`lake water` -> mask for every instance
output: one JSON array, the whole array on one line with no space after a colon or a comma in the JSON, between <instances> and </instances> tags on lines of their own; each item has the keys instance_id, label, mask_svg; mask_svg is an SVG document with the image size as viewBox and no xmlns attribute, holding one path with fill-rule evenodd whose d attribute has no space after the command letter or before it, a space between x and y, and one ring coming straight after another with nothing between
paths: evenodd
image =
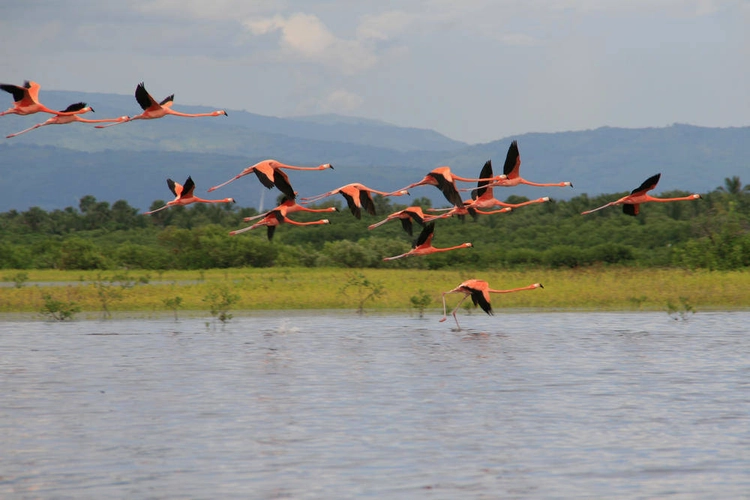
<instances>
[{"instance_id":1,"label":"lake water","mask_svg":"<svg viewBox=\"0 0 750 500\"><path fill-rule=\"evenodd\" d=\"M64 323L0 320L0 499L194 498L199 499L260 498L386 498L391 499L548 498L750 498L750 312L700 312L686 320L675 320L663 313L498 313L494 316L460 313L462 332L433 313L425 316L282 312L236 317L223 326L206 319L122 319Z\"/></svg>"}]
</instances>

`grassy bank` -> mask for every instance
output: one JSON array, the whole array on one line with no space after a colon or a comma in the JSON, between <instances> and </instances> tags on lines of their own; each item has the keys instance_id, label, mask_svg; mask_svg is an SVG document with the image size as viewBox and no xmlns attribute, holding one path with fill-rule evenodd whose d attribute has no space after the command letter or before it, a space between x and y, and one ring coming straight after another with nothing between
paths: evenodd
<instances>
[{"instance_id":1,"label":"grassy bank","mask_svg":"<svg viewBox=\"0 0 750 500\"><path fill-rule=\"evenodd\" d=\"M491 287L502 289L524 286L534 282L543 282L545 289L493 296L493 308L535 308L603 310L667 310L669 304L680 307L688 305L697 309L750 309L750 271L722 272L620 268L611 267L562 270L493 271L357 270L334 268L278 268L159 272L131 271L127 273L67 271L0 271L0 277L7 283L0 291L0 312L39 312L45 304L45 296L64 304L75 303L82 312L115 311L155 312L173 310L176 298L181 311L207 311L228 296L231 311L285 309L357 309L370 292L379 289L380 295L363 303L366 310L410 310L412 297L425 298L427 311L441 308L441 293L453 288L465 279L478 278L488 281ZM459 301L460 295L452 295L448 300L449 306Z\"/></svg>"}]
</instances>

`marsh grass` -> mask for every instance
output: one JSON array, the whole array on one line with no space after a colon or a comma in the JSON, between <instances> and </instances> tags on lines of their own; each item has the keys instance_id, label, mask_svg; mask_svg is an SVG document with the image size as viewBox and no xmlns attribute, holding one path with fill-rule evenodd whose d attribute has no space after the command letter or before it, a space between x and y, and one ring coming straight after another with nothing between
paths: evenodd
<instances>
[{"instance_id":1,"label":"marsh grass","mask_svg":"<svg viewBox=\"0 0 750 500\"><path fill-rule=\"evenodd\" d=\"M599 310L639 310L666 311L669 304L681 304L683 299L697 310L716 309L750 309L750 271L690 271L674 269L650 269L603 267L562 270L538 269L506 271L366 269L356 271L363 279L380 284L383 292L376 301L368 301L367 309L410 311L413 296L427 294L434 304L441 304L441 294L469 278L485 279L494 288L520 287L536 282L544 283L544 289L503 295L493 299L493 309L524 308ZM127 287L117 286L118 298L107 303L107 311L173 312L169 299L181 297L180 309L184 311L208 311L204 297L217 286L228 286L240 298L232 304L232 311L290 309L358 309L358 301L345 297L341 291L352 273L351 269L329 268L246 268L227 270L185 271L165 271L153 280L132 280ZM43 306L43 293L47 292L74 302L85 312L103 311L98 285L103 279L96 271L31 271L22 287L7 286L0 289L0 312L39 312ZM6 270L0 276L12 276L18 271ZM454 308L459 296L448 298Z\"/></svg>"}]
</instances>

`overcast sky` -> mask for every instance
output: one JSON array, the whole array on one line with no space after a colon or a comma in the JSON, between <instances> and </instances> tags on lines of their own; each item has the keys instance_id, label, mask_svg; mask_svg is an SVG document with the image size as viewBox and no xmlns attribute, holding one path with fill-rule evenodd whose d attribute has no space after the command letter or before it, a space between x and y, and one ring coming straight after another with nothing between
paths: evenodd
<instances>
[{"instance_id":1,"label":"overcast sky","mask_svg":"<svg viewBox=\"0 0 750 500\"><path fill-rule=\"evenodd\" d=\"M141 80L156 99L175 93L175 104L207 105L281 117L332 113L378 119L397 125L433 129L452 138L472 143L486 142L523 133L577 130L601 127L660 127L676 123L723 127L750 125L750 1L744 0L433 0L375 1L227 0L31 1L0 3L0 82L21 84L26 79L37 81L44 89L131 94ZM13 102L7 94L0 103L5 110Z\"/></svg>"}]
</instances>

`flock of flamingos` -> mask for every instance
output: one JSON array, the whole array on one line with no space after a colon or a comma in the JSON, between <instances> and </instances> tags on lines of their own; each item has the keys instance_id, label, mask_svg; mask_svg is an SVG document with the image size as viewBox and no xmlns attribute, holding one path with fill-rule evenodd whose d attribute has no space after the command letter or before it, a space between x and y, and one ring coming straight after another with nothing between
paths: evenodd
<instances>
[{"instance_id":1,"label":"flock of flamingos","mask_svg":"<svg viewBox=\"0 0 750 500\"><path fill-rule=\"evenodd\" d=\"M405 231L411 236L414 222L423 227L411 250L403 254L384 258L386 261L471 247L471 242L443 249L432 246L436 220L455 216L459 218L508 212L526 205L550 201L547 197L516 204L505 203L494 197L493 188L519 185L572 187L572 182L540 183L528 181L520 176L520 157L517 142L513 141L509 147L502 175L493 175L491 160L485 163L478 179L464 178L453 174L448 166L441 166L427 173L423 179L393 192L378 191L355 182L319 195L299 199L304 205L338 194L343 196L353 215L360 220L362 210L376 216L372 195L377 194L387 197L407 195L410 189L424 185L432 185L439 189L453 207L446 209L431 209L435 214L425 214L419 206L412 206L389 215L383 220L369 226L371 230L392 220L400 220ZM44 126L66 124L74 122L91 123L108 123L95 128L105 128L137 120L157 119L169 115L191 117L228 116L225 110L219 110L208 113L187 114L172 110L174 93L158 103L147 91L143 83L137 84L134 97L144 112L133 116L93 120L79 116L95 110L83 102L75 103L60 111L52 110L39 102L39 84L27 80L23 86L0 84L0 88L13 96L13 106L0 114L30 115L41 112L53 115L48 120L6 137L11 138ZM313 209L297 203L297 196L284 170L317 170L334 169L329 163L313 167L293 166L269 159L246 168L229 180L207 190L211 192L254 172L261 184L270 189L275 187L284 195L280 206L254 217L247 217L245 221L258 221L247 227L229 233L233 235L266 226L268 240L272 239L276 227L281 224L304 225L329 224L328 219L305 222L294 221L287 216L297 211L316 212L336 212L336 207ZM440 321L447 320L446 294L460 293L464 295L451 313L460 329L456 313L461 304L469 297L489 315L493 313L490 301L490 293L506 293L543 288L540 282L523 287L505 290L492 289L485 280L471 279L442 294L444 314ZM628 195L597 208L581 213L585 215L611 206L622 205L624 214L636 216L642 203L694 200L700 198L699 194L673 198L654 198L647 193L656 187L661 174L656 174L646 180ZM183 185L167 178L167 184L175 198L159 208L145 213L150 214L172 206L196 203L234 203L233 198L215 199L204 199L194 195L195 184L189 176ZM477 182L475 188L458 188L455 182ZM472 197L466 201L461 198L460 191L469 191Z\"/></svg>"}]
</instances>

